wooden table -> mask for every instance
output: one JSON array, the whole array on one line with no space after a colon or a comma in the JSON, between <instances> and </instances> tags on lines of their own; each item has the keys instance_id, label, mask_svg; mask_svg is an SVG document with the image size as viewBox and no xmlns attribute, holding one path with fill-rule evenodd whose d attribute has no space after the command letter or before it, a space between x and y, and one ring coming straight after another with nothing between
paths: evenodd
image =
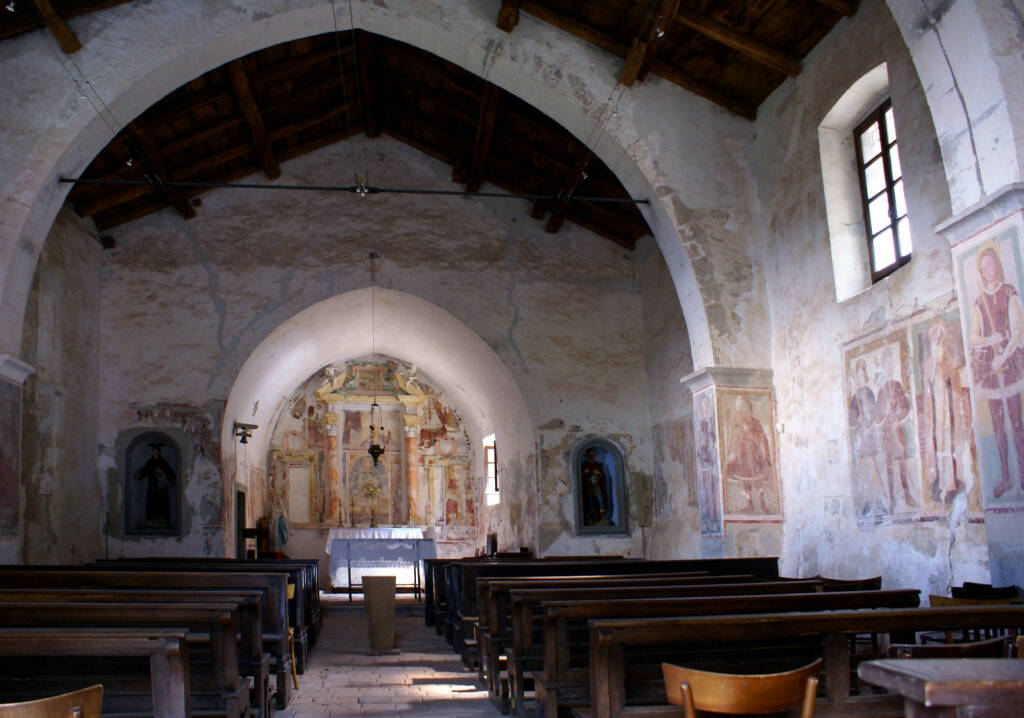
<instances>
[{"instance_id":1,"label":"wooden table","mask_svg":"<svg viewBox=\"0 0 1024 718\"><path fill-rule=\"evenodd\" d=\"M940 717L959 718L963 717L980 718L984 716L1024 716L1024 659L894 659L865 662L858 667L858 675L863 680L904 696L905 717L909 718Z\"/></svg>"}]
</instances>

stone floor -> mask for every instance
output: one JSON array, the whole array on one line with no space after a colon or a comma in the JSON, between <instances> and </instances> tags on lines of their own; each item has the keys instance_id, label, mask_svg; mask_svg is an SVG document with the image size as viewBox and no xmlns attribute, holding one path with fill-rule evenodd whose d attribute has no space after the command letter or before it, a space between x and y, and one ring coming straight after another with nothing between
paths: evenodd
<instances>
[{"instance_id":1,"label":"stone floor","mask_svg":"<svg viewBox=\"0 0 1024 718\"><path fill-rule=\"evenodd\" d=\"M433 629L426 627L422 616L401 612L396 618L395 641L397 650L394 654L372 655L369 650L365 613L360 608L353 606L343 610L327 609L320 638L310 657L310 667L299 678L299 688L287 710L274 713L279 718L339 718L343 716L443 716L492 718L501 715L477 680L476 673L467 670L459 658Z\"/></svg>"}]
</instances>

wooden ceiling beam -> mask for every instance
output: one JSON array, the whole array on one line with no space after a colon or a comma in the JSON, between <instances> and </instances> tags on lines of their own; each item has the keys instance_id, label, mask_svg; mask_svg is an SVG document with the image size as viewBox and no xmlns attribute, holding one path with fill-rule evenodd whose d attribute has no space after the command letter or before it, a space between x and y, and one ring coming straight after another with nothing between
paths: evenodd
<instances>
[{"instance_id":1,"label":"wooden ceiling beam","mask_svg":"<svg viewBox=\"0 0 1024 718\"><path fill-rule=\"evenodd\" d=\"M354 108L355 100L349 100L349 102L313 116L303 119L275 129L270 132L271 141L281 140L320 124L347 115L350 110Z\"/></svg>"},{"instance_id":2,"label":"wooden ceiling beam","mask_svg":"<svg viewBox=\"0 0 1024 718\"><path fill-rule=\"evenodd\" d=\"M129 2L134 0L86 0L72 3L68 7L62 7L62 17L66 20L80 15L97 11ZM38 28L29 16L22 14L21 18L17 16L7 21L0 30L0 40L16 36ZM15 0L20 3L33 3L33 0Z\"/></svg>"},{"instance_id":3,"label":"wooden ceiling beam","mask_svg":"<svg viewBox=\"0 0 1024 718\"><path fill-rule=\"evenodd\" d=\"M281 175L280 167L275 155L258 107L252 93L246 73L241 60L237 59L228 64L228 71L231 83L239 108L248 127L265 175L269 179L275 179Z\"/></svg>"},{"instance_id":4,"label":"wooden ceiling beam","mask_svg":"<svg viewBox=\"0 0 1024 718\"><path fill-rule=\"evenodd\" d=\"M667 26L671 24L676 15L680 5L680 0L660 0L655 11L649 28L642 35L637 37L629 51L620 73L619 80L620 84L630 87L635 83L644 79L659 50L667 30Z\"/></svg>"},{"instance_id":5,"label":"wooden ceiling beam","mask_svg":"<svg viewBox=\"0 0 1024 718\"><path fill-rule=\"evenodd\" d=\"M163 182L172 181L164 156L158 145L141 128L134 125L128 125L128 132L131 138L142 153L152 172L152 176L156 181L155 185L168 204L176 208L185 219L190 219L196 216L195 210L183 193L176 189L167 187Z\"/></svg>"},{"instance_id":6,"label":"wooden ceiling beam","mask_svg":"<svg viewBox=\"0 0 1024 718\"><path fill-rule=\"evenodd\" d=\"M222 121L215 123L165 144L163 148L165 156L169 156L200 143L214 138L221 134L241 125L245 122L243 117L233 116Z\"/></svg>"},{"instance_id":7,"label":"wooden ceiling beam","mask_svg":"<svg viewBox=\"0 0 1024 718\"><path fill-rule=\"evenodd\" d=\"M520 0L503 0L500 8L497 22L497 27L503 31L511 33L519 21Z\"/></svg>"},{"instance_id":8,"label":"wooden ceiling beam","mask_svg":"<svg viewBox=\"0 0 1024 718\"><path fill-rule=\"evenodd\" d=\"M361 124L367 137L371 139L379 137L381 123L378 117L377 107L374 105L373 88L376 83L376 74L375 49L371 34L359 29L357 36L357 54L353 57L357 59L361 120Z\"/></svg>"},{"instance_id":9,"label":"wooden ceiling beam","mask_svg":"<svg viewBox=\"0 0 1024 718\"><path fill-rule=\"evenodd\" d=\"M50 31L57 40L63 52L69 55L74 53L82 48L80 41L64 20L53 8L49 0L32 0L32 2Z\"/></svg>"},{"instance_id":10,"label":"wooden ceiling beam","mask_svg":"<svg viewBox=\"0 0 1024 718\"><path fill-rule=\"evenodd\" d=\"M679 22L713 40L734 49L750 59L779 72L795 77L801 72L801 62L799 58L791 54L772 47L746 34L738 32L712 18L703 15L686 7L679 7L675 16Z\"/></svg>"},{"instance_id":11,"label":"wooden ceiling beam","mask_svg":"<svg viewBox=\"0 0 1024 718\"><path fill-rule=\"evenodd\" d=\"M479 116L466 185L466 190L472 192L478 192L484 178L484 171L494 130L500 98L500 93L497 86L490 82L485 82L480 104Z\"/></svg>"},{"instance_id":12,"label":"wooden ceiling beam","mask_svg":"<svg viewBox=\"0 0 1024 718\"><path fill-rule=\"evenodd\" d=\"M729 94L673 66L657 60L653 63L651 71L655 74L679 86L729 110L747 119L752 120L756 118L757 107L746 101Z\"/></svg>"},{"instance_id":13,"label":"wooden ceiling beam","mask_svg":"<svg viewBox=\"0 0 1024 718\"><path fill-rule=\"evenodd\" d=\"M498 28L510 33L518 23L520 11L526 12L549 24L578 37L620 58L626 58L630 49L626 45L590 26L551 10L538 0L503 0L498 20Z\"/></svg>"},{"instance_id":14,"label":"wooden ceiling beam","mask_svg":"<svg viewBox=\"0 0 1024 718\"><path fill-rule=\"evenodd\" d=\"M337 73L338 51L332 40L331 47L279 61L259 68L259 71L250 78L251 87L257 88L278 83L296 76L308 73L311 68L329 61L335 65L334 69ZM352 53L351 47L341 47L341 54L343 59Z\"/></svg>"},{"instance_id":15,"label":"wooden ceiling beam","mask_svg":"<svg viewBox=\"0 0 1024 718\"><path fill-rule=\"evenodd\" d=\"M857 0L815 0L819 3L845 15L852 17L855 13L857 9Z\"/></svg>"}]
</instances>

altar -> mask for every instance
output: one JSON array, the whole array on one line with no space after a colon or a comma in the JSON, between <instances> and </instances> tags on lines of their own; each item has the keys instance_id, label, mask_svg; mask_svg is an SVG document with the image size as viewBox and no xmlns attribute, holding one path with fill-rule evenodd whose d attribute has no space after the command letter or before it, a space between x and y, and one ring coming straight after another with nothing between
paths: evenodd
<instances>
[{"instance_id":1,"label":"altar","mask_svg":"<svg viewBox=\"0 0 1024 718\"><path fill-rule=\"evenodd\" d=\"M413 592L418 600L422 589L422 559L437 557L434 539L426 535L428 531L421 527L398 527L346 528L329 528L325 549L330 557L330 577L333 590L340 592L348 592L350 601L353 593L363 593L363 576L392 575L396 577L396 591Z\"/></svg>"}]
</instances>

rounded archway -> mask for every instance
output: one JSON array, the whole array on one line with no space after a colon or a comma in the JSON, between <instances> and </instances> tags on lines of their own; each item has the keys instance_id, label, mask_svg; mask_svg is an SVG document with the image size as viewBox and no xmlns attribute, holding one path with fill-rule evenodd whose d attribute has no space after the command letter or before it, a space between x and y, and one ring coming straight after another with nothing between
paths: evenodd
<instances>
[{"instance_id":1,"label":"rounded archway","mask_svg":"<svg viewBox=\"0 0 1024 718\"><path fill-rule=\"evenodd\" d=\"M42 89L30 102L20 103L10 125L27 129L17 140L35 145L10 176L16 180L3 195L4 224L0 225L0 277L3 300L0 310L0 346L15 355L20 343L24 306L43 241L66 195L66 186L58 183L59 176L76 176L114 135L114 122L126 123L178 86L221 64L270 45L334 29L331 4L324 2L280 13L276 7L209 10L196 15L174 2L152 2L144 15L123 8L112 10L120 33L113 39L100 32L90 39L78 62L90 88L107 106L101 115L59 86ZM523 28L510 38L495 27L494 18L477 6L413 7L399 11L377 2L357 4L353 26L411 44L455 63L495 83L551 116L579 138L589 138L608 107L597 98L608 97L615 86L616 60L545 27ZM690 254L704 254L692 241L685 245L678 232L693 210L679 200L679 190L652 157L667 157L664 141L687 143L683 182L694 197L708 191L695 169L722 163L713 142L673 131L650 138L636 128L636 118L651 98L642 92L623 95L613 121L593 140L593 148L632 195L652 198L647 218L671 272L688 327L695 366L716 364L703 293L709 280L696 278ZM674 91L686 124L746 136L748 128L681 91ZM145 52L123 40L126 36L145 44ZM22 74L14 67L10 78Z\"/></svg>"},{"instance_id":2,"label":"rounded archway","mask_svg":"<svg viewBox=\"0 0 1024 718\"><path fill-rule=\"evenodd\" d=\"M430 302L400 291L367 287L323 300L283 322L256 347L238 373L227 402L222 430L222 466L236 466L238 442L233 436L235 422L257 425L244 449L249 464L264 468L273 429L296 388L327 365L372 355L393 357L414 366L450 399L473 446L480 446L485 436L494 434L501 447L500 465L532 466L535 449L533 423L521 392L512 375L492 349L480 337L456 317ZM537 515L510 515L508 505L480 513L480 525L497 534L503 545L534 542ZM515 485L533 478L520 472L507 471L510 493L525 488ZM470 470L473 476L483 476L482 454L478 454ZM225 491L232 490L232 472L228 470ZM247 477L237 477L244 485Z\"/></svg>"}]
</instances>

